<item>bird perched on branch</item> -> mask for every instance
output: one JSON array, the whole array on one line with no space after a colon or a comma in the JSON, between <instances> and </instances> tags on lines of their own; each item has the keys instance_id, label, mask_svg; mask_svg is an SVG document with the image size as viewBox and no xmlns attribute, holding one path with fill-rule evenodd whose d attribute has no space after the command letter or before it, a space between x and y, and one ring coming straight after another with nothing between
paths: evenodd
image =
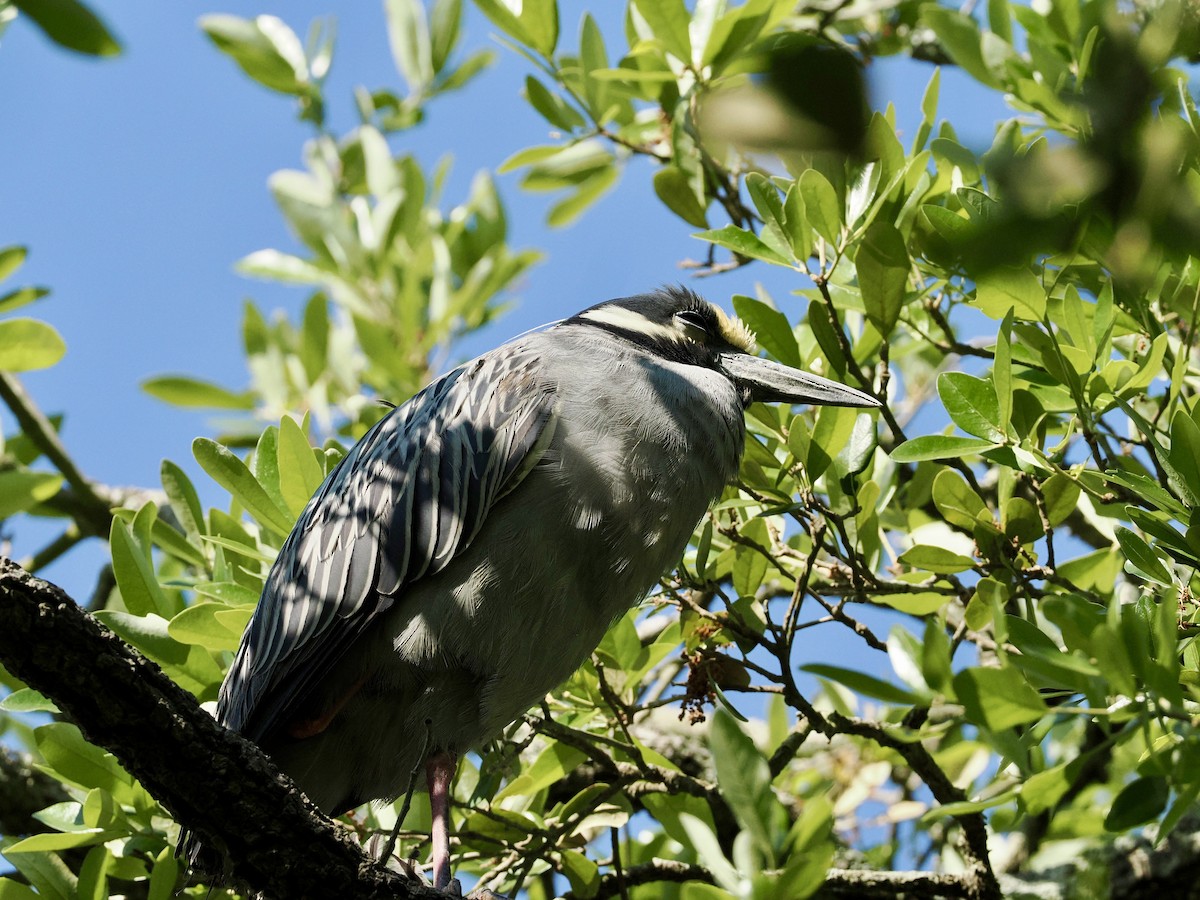
<instances>
[{"instance_id":1,"label":"bird perched on branch","mask_svg":"<svg viewBox=\"0 0 1200 900\"><path fill-rule=\"evenodd\" d=\"M737 472L745 438L744 409L755 401L874 407L880 404L870 395L755 356L753 337L743 325L691 291L674 288L599 304L548 328L516 339L449 372L379 421L332 472L303 511L267 577L262 596L221 690L217 715L223 724L258 743L323 812L336 816L372 799L394 799L409 789L413 774L424 767L431 801L433 883L440 889L450 883L448 793L458 755L487 741L571 674L596 646L609 626L643 596L681 556L697 522Z\"/></svg>"}]
</instances>

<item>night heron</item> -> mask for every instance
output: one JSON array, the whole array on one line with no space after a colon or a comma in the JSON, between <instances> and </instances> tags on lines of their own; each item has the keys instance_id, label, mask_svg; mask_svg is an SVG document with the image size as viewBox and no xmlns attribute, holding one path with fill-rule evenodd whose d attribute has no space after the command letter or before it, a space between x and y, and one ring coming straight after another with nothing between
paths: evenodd
<instances>
[{"instance_id":1,"label":"night heron","mask_svg":"<svg viewBox=\"0 0 1200 900\"><path fill-rule=\"evenodd\" d=\"M745 437L744 409L753 401L876 407L873 396L755 356L753 338L746 327L691 291L672 288L599 304L550 327L520 337L449 372L387 415L354 446L304 509L267 577L262 596L219 695L220 722L258 743L323 812L339 815L372 799L395 799L424 765L431 802L433 883L441 889L449 883L448 794L458 755L491 738L570 675L593 650L614 620L634 605L681 556L696 524L738 470Z\"/></svg>"}]
</instances>

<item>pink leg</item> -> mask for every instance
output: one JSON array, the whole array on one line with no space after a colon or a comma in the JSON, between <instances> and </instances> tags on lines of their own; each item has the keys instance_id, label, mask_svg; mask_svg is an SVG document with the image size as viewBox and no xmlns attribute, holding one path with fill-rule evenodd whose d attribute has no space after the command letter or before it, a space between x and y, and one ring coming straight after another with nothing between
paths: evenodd
<instances>
[{"instance_id":1,"label":"pink leg","mask_svg":"<svg viewBox=\"0 0 1200 900\"><path fill-rule=\"evenodd\" d=\"M456 757L451 752L442 752L429 757L426 763L426 774L432 814L432 829L431 834L432 848L433 882L436 889L443 890L450 884L449 823L449 789L456 770Z\"/></svg>"}]
</instances>

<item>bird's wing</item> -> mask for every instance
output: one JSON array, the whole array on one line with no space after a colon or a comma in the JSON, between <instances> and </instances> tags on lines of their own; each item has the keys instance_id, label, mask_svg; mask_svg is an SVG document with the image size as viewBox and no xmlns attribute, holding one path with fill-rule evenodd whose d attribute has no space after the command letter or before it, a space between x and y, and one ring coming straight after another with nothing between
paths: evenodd
<instances>
[{"instance_id":1,"label":"bird's wing","mask_svg":"<svg viewBox=\"0 0 1200 900\"><path fill-rule=\"evenodd\" d=\"M485 356L447 374L377 423L329 476L302 513L267 577L260 601L221 691L217 713L221 722L255 740L295 717L299 704L376 617L389 608L407 586L444 568L477 534L493 504L520 482L543 454L554 428L554 391L538 375L534 355L516 350Z\"/></svg>"}]
</instances>

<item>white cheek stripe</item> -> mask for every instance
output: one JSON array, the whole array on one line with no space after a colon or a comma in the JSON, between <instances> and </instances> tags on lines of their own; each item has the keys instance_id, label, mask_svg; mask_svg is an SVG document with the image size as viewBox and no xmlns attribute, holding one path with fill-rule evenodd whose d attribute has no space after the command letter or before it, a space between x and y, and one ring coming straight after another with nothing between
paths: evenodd
<instances>
[{"instance_id":1,"label":"white cheek stripe","mask_svg":"<svg viewBox=\"0 0 1200 900\"><path fill-rule=\"evenodd\" d=\"M591 321L608 325L627 331L644 334L652 338L666 339L681 342L685 339L683 334L677 330L651 321L641 314L622 307L610 306L585 312L581 317Z\"/></svg>"}]
</instances>

